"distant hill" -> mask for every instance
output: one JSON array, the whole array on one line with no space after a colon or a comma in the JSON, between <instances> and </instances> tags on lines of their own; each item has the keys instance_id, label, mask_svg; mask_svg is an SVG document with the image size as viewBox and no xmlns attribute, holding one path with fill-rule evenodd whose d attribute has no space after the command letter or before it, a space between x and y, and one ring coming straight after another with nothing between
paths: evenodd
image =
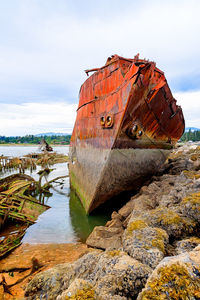
<instances>
[{"instance_id":1,"label":"distant hill","mask_svg":"<svg viewBox=\"0 0 200 300\"><path fill-rule=\"evenodd\" d=\"M35 137L50 136L63 136L72 135L69 133L61 133L49 132L47 133L42 133L34 135Z\"/></svg>"},{"instance_id":2,"label":"distant hill","mask_svg":"<svg viewBox=\"0 0 200 300\"><path fill-rule=\"evenodd\" d=\"M199 131L200 131L200 129L195 127L186 127L185 130L185 132L189 132L190 129L192 131L190 132Z\"/></svg>"}]
</instances>

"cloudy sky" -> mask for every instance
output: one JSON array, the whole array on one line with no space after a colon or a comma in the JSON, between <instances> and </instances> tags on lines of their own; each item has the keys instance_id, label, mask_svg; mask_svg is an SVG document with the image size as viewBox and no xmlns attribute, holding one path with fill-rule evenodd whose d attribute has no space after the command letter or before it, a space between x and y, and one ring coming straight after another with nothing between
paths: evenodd
<instances>
[{"instance_id":1,"label":"cloudy sky","mask_svg":"<svg viewBox=\"0 0 200 300\"><path fill-rule=\"evenodd\" d=\"M186 126L200 127L200 16L200 0L170 0L166 1L158 0L103 0L99 1L87 0L0 0L0 135L17 135L34 134L44 132L71 132L76 114L79 88L86 78L84 69L103 66L107 57L113 54L118 54L125 57L132 57L139 52L141 58L147 58L156 62L158 67L164 71L169 84L174 96L183 109L186 121Z\"/></svg>"}]
</instances>

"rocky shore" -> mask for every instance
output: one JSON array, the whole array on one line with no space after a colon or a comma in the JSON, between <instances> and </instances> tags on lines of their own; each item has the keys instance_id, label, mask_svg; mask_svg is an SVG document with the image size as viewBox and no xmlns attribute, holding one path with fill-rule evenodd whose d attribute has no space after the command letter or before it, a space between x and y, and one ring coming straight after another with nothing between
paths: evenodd
<instances>
[{"instance_id":1,"label":"rocky shore","mask_svg":"<svg viewBox=\"0 0 200 300\"><path fill-rule=\"evenodd\" d=\"M116 300L135 299L140 300L155 299L200 299L200 234L199 230L200 220L200 146L196 144L186 144L174 150L160 172L144 185L136 195L117 212L113 212L111 220L104 226L96 227L86 241L87 246L94 249L72 263L60 264L53 268L38 274L27 285L25 292L26 299L89 299Z\"/></svg>"}]
</instances>

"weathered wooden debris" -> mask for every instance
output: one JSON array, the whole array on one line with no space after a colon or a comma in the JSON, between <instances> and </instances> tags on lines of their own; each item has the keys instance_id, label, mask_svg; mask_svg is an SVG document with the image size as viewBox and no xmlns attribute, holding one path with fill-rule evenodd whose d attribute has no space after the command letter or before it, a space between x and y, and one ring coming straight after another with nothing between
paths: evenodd
<instances>
[{"instance_id":1,"label":"weathered wooden debris","mask_svg":"<svg viewBox=\"0 0 200 300\"><path fill-rule=\"evenodd\" d=\"M52 152L50 153L46 151L42 153L31 153L22 157L18 157L0 156L0 172L4 172L8 170L19 170L19 173L23 174L28 168L31 171L36 170L38 164L39 165L43 166L48 166L53 165L59 163L63 163L68 162L68 156L60 153Z\"/></svg>"},{"instance_id":2,"label":"weathered wooden debris","mask_svg":"<svg viewBox=\"0 0 200 300\"><path fill-rule=\"evenodd\" d=\"M16 232L9 234L9 236L5 237L1 240L0 241L0 259L4 257L7 254L13 250L21 244L21 241L23 237L28 226L28 224L25 228L21 229L20 229Z\"/></svg>"},{"instance_id":3,"label":"weathered wooden debris","mask_svg":"<svg viewBox=\"0 0 200 300\"><path fill-rule=\"evenodd\" d=\"M46 166L50 166L55 164L68 162L68 156L60 153L53 152L49 153L50 152L47 152L43 153L32 153L25 156L36 160L36 164L44 167Z\"/></svg>"},{"instance_id":4,"label":"weathered wooden debris","mask_svg":"<svg viewBox=\"0 0 200 300\"><path fill-rule=\"evenodd\" d=\"M3 156L4 155L0 156L0 171L3 172L7 171L8 170L19 170L19 173L25 173L23 172L27 169L30 169L31 171L36 169L36 161L30 157L15 157Z\"/></svg>"},{"instance_id":5,"label":"weathered wooden debris","mask_svg":"<svg viewBox=\"0 0 200 300\"><path fill-rule=\"evenodd\" d=\"M53 149L45 140L46 139L42 139L40 143L40 147L41 151L46 151L50 152L54 150Z\"/></svg>"},{"instance_id":6,"label":"weathered wooden debris","mask_svg":"<svg viewBox=\"0 0 200 300\"><path fill-rule=\"evenodd\" d=\"M35 198L30 195L30 192L36 189L36 184L35 180L31 177L26 175L15 174L0 180L0 216L2 216L5 222L5 217L10 218L14 220L31 223L31 224L35 222L39 215L50 207L41 203ZM28 196L24 193L28 191Z\"/></svg>"},{"instance_id":7,"label":"weathered wooden debris","mask_svg":"<svg viewBox=\"0 0 200 300\"><path fill-rule=\"evenodd\" d=\"M4 156L0 156L0 171L4 172L10 169L18 169L19 173L8 176L0 179L0 230L8 220L15 223L19 224L19 223L23 224L23 228L16 230L8 236L2 236L0 240L0 259L21 244L21 240L23 237L28 226L36 221L39 215L51 207L44 204L44 198L47 194L50 187L52 187L52 182L63 184L57 181L68 176L60 176L48 181L47 177L52 170L48 166L58 163L67 162L68 157L62 154L52 153L44 152L46 153L40 153L30 154L22 158L11 158ZM38 172L39 177L38 181L28 175L24 174L25 169L29 168L32 169L36 169L37 165L44 167ZM0 283L4 286L4 291L8 289L6 283L3 279ZM45 179L46 183L42 186L42 179Z\"/></svg>"}]
</instances>

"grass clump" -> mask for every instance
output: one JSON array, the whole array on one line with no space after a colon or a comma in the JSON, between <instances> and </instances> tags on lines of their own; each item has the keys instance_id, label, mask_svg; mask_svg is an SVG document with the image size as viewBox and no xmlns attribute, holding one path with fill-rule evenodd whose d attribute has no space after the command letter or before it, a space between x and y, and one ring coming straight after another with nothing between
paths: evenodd
<instances>
[{"instance_id":1,"label":"grass clump","mask_svg":"<svg viewBox=\"0 0 200 300\"><path fill-rule=\"evenodd\" d=\"M75 294L71 296L66 296L66 300L94 300L95 298L95 292L93 288L89 287L83 287L83 288L77 291L76 294Z\"/></svg>"},{"instance_id":2,"label":"grass clump","mask_svg":"<svg viewBox=\"0 0 200 300\"><path fill-rule=\"evenodd\" d=\"M127 228L127 235L131 235L133 231L142 229L148 226L143 220L139 219L138 219L134 221L133 221L130 223L129 224Z\"/></svg>"},{"instance_id":3,"label":"grass clump","mask_svg":"<svg viewBox=\"0 0 200 300\"><path fill-rule=\"evenodd\" d=\"M193 272L192 276L186 267L178 263L174 263L173 265L161 267L158 271L157 278L153 277L148 283L147 289L143 292L140 299L145 300L153 299L156 300L165 299L169 300L190 299L200 299L200 281L197 277L200 271L200 269L193 267Z\"/></svg>"}]
</instances>

